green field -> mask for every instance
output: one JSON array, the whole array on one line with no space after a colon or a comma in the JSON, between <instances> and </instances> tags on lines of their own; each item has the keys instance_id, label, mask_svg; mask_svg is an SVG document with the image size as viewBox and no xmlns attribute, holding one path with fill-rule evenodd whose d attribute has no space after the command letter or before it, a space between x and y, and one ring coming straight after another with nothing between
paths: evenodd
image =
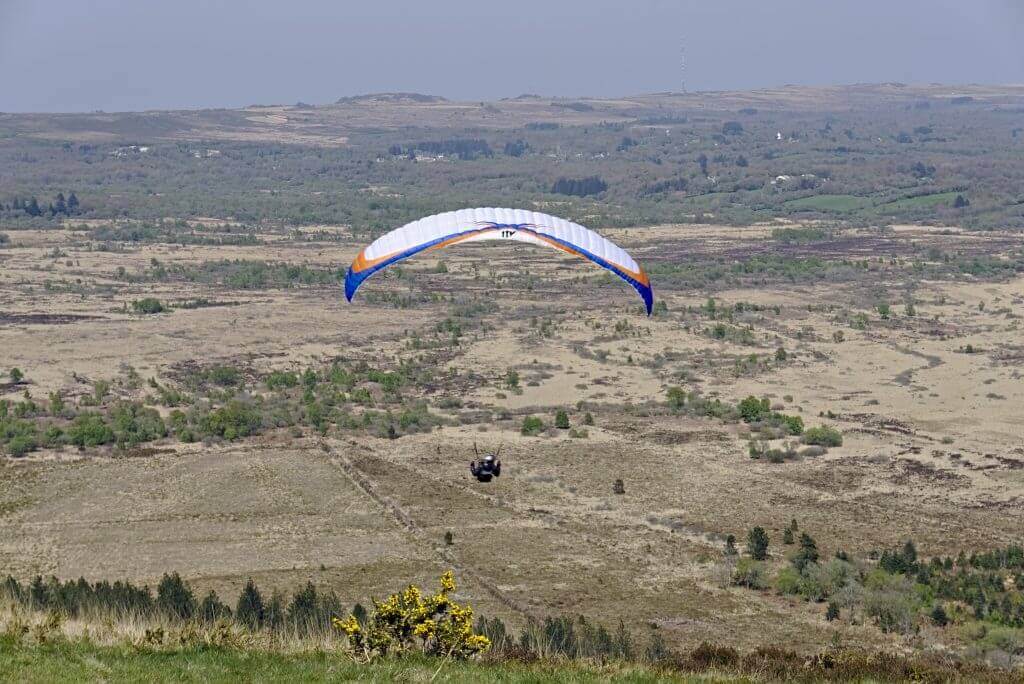
<instances>
[{"instance_id":1,"label":"green field","mask_svg":"<svg viewBox=\"0 0 1024 684\"><path fill-rule=\"evenodd\" d=\"M880 213L893 213L917 210L930 208L942 205L952 205L958 193L954 192L950 192L925 195L897 200L880 205L877 209Z\"/></svg>"},{"instance_id":2,"label":"green field","mask_svg":"<svg viewBox=\"0 0 1024 684\"><path fill-rule=\"evenodd\" d=\"M790 210L799 211L803 210L829 212L848 212L860 210L872 206L869 198L854 195L834 194L832 195L819 195L792 200L785 202L785 207Z\"/></svg>"}]
</instances>

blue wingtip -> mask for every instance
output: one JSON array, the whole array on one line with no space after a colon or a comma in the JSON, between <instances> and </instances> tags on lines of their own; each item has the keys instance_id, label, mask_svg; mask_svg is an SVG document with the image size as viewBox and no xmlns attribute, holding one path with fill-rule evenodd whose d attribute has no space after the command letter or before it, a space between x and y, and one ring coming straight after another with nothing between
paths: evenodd
<instances>
[{"instance_id":1,"label":"blue wingtip","mask_svg":"<svg viewBox=\"0 0 1024 684\"><path fill-rule=\"evenodd\" d=\"M351 302L359 284L358 279L354 277L351 267L347 273L345 279L345 295L348 302Z\"/></svg>"},{"instance_id":2,"label":"blue wingtip","mask_svg":"<svg viewBox=\"0 0 1024 684\"><path fill-rule=\"evenodd\" d=\"M651 287L638 286L638 290L645 304L647 316L650 317L652 314L654 298L653 297L653 291Z\"/></svg>"}]
</instances>

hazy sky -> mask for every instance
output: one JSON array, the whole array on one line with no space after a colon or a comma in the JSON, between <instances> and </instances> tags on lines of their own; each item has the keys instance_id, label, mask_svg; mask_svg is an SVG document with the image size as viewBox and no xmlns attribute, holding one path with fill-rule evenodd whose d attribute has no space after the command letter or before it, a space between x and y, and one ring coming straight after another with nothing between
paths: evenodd
<instances>
[{"instance_id":1,"label":"hazy sky","mask_svg":"<svg viewBox=\"0 0 1024 684\"><path fill-rule=\"evenodd\" d=\"M414 91L470 100L493 99L527 93L554 95L618 95L680 89L680 46L686 45L686 81L689 90L741 89L789 84L830 84L864 82L1024 83L1024 0L513 0L371 0L0 0L0 111L112 111L163 108L234 107L256 103L329 103L344 95L385 91Z\"/></svg>"}]
</instances>

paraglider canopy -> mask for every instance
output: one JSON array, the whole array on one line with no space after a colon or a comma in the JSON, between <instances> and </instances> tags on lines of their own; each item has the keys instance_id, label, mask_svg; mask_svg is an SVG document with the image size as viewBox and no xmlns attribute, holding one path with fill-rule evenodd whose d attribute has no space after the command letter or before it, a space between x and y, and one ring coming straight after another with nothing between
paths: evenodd
<instances>
[{"instance_id":1,"label":"paraglider canopy","mask_svg":"<svg viewBox=\"0 0 1024 684\"><path fill-rule=\"evenodd\" d=\"M346 298L350 301L364 281L377 271L420 252L438 249L462 242L493 240L507 240L547 246L593 262L614 273L632 286L643 299L648 316L653 308L653 293L647 273L625 250L587 228L561 218L534 211L499 208L477 208L441 213L413 221L378 238L359 253L347 272L345 283Z\"/></svg>"}]
</instances>

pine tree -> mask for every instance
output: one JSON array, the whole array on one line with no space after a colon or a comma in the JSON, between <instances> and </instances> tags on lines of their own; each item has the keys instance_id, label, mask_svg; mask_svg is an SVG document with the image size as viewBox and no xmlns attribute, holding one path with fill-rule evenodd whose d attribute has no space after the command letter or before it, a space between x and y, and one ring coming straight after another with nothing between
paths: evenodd
<instances>
[{"instance_id":1,"label":"pine tree","mask_svg":"<svg viewBox=\"0 0 1024 684\"><path fill-rule=\"evenodd\" d=\"M948 616L941 603L936 603L930 615L931 618L934 624L940 627L945 627L949 621Z\"/></svg>"},{"instance_id":2,"label":"pine tree","mask_svg":"<svg viewBox=\"0 0 1024 684\"><path fill-rule=\"evenodd\" d=\"M272 594L265 611L265 625L273 630L277 630L284 624L286 615L284 604L284 596L276 589Z\"/></svg>"},{"instance_id":3,"label":"pine tree","mask_svg":"<svg viewBox=\"0 0 1024 684\"><path fill-rule=\"evenodd\" d=\"M295 594L287 610L287 619L302 635L308 634L313 628L317 621L317 615L318 599L316 590L312 582L307 582L306 586Z\"/></svg>"},{"instance_id":4,"label":"pine tree","mask_svg":"<svg viewBox=\"0 0 1024 684\"><path fill-rule=\"evenodd\" d=\"M903 547L901 555L905 571L909 572L915 569L917 561L917 555L916 548L912 541L908 540Z\"/></svg>"},{"instance_id":5,"label":"pine tree","mask_svg":"<svg viewBox=\"0 0 1024 684\"><path fill-rule=\"evenodd\" d=\"M32 197L29 202L25 209L26 213L31 216L37 217L42 215L42 211L40 207L36 198Z\"/></svg>"},{"instance_id":6,"label":"pine tree","mask_svg":"<svg viewBox=\"0 0 1024 684\"><path fill-rule=\"evenodd\" d=\"M221 601L215 591L211 590L208 595L204 598L199 607L199 617L206 622L214 622L221 619L230 617L231 613L230 609L225 605Z\"/></svg>"},{"instance_id":7,"label":"pine tree","mask_svg":"<svg viewBox=\"0 0 1024 684\"><path fill-rule=\"evenodd\" d=\"M616 653L623 661L630 661L633 657L633 651L632 638L629 632L626 628L623 621L620 619L618 628L614 640Z\"/></svg>"},{"instance_id":8,"label":"pine tree","mask_svg":"<svg viewBox=\"0 0 1024 684\"><path fill-rule=\"evenodd\" d=\"M764 529L759 526L755 526L748 535L747 551L754 560L765 560L767 557L767 551L770 541L768 535Z\"/></svg>"},{"instance_id":9,"label":"pine tree","mask_svg":"<svg viewBox=\"0 0 1024 684\"><path fill-rule=\"evenodd\" d=\"M806 566L817 563L819 556L815 540L805 532L800 535L800 548L792 562L796 569L802 572Z\"/></svg>"},{"instance_id":10,"label":"pine tree","mask_svg":"<svg viewBox=\"0 0 1024 684\"><path fill-rule=\"evenodd\" d=\"M826 615L826 620L831 622L839 618L840 612L838 605L834 601L830 601L827 608Z\"/></svg>"},{"instance_id":11,"label":"pine tree","mask_svg":"<svg viewBox=\"0 0 1024 684\"><path fill-rule=\"evenodd\" d=\"M66 201L64 196L62 192L59 192L55 199L54 208L54 212L60 214L67 214L68 212Z\"/></svg>"},{"instance_id":12,"label":"pine tree","mask_svg":"<svg viewBox=\"0 0 1024 684\"><path fill-rule=\"evenodd\" d=\"M239 597L235 610L236 620L254 630L262 626L265 618L265 611L262 596L251 577L249 578Z\"/></svg>"},{"instance_id":13,"label":"pine tree","mask_svg":"<svg viewBox=\"0 0 1024 684\"><path fill-rule=\"evenodd\" d=\"M74 214L78 213L79 205L79 201L75 193L72 191L69 195L67 199L67 209L69 214Z\"/></svg>"},{"instance_id":14,"label":"pine tree","mask_svg":"<svg viewBox=\"0 0 1024 684\"><path fill-rule=\"evenodd\" d=\"M732 556L737 555L737 549L735 544L736 540L735 535L730 534L726 537L725 548L725 554L728 556Z\"/></svg>"},{"instance_id":15,"label":"pine tree","mask_svg":"<svg viewBox=\"0 0 1024 684\"><path fill-rule=\"evenodd\" d=\"M44 609L49 606L49 598L44 581L41 576L37 575L33 579L30 585L29 594L32 607L37 610Z\"/></svg>"},{"instance_id":16,"label":"pine tree","mask_svg":"<svg viewBox=\"0 0 1024 684\"><path fill-rule=\"evenodd\" d=\"M555 421L555 427L559 429L569 429L570 425L569 420L567 413L563 410L559 410L556 414Z\"/></svg>"},{"instance_id":17,"label":"pine tree","mask_svg":"<svg viewBox=\"0 0 1024 684\"><path fill-rule=\"evenodd\" d=\"M794 543L794 539L793 530L788 527L784 529L783 536L782 540L784 545L791 545Z\"/></svg>"},{"instance_id":18,"label":"pine tree","mask_svg":"<svg viewBox=\"0 0 1024 684\"><path fill-rule=\"evenodd\" d=\"M196 610L196 602L195 597L188 585L183 581L177 572L170 575L164 574L157 588L157 607L169 616L184 620L191 618Z\"/></svg>"},{"instance_id":19,"label":"pine tree","mask_svg":"<svg viewBox=\"0 0 1024 684\"><path fill-rule=\"evenodd\" d=\"M352 614L360 625L365 625L368 615L366 609L360 603L356 603L353 608Z\"/></svg>"}]
</instances>

